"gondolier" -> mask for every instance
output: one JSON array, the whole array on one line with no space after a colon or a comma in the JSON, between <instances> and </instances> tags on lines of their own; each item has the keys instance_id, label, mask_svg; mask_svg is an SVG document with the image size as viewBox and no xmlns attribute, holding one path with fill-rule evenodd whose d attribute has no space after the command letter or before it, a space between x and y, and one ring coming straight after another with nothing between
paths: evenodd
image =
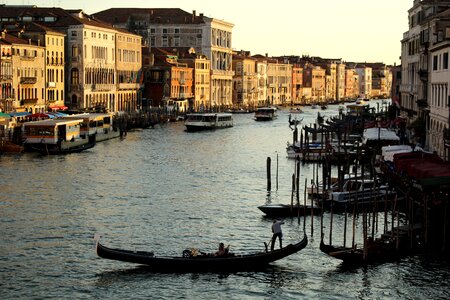
<instances>
[{"instance_id":1,"label":"gondolier","mask_svg":"<svg viewBox=\"0 0 450 300\"><path fill-rule=\"evenodd\" d=\"M284 224L284 221L275 219L274 221L273 219L272 230L273 234L271 244L271 251L275 250L274 249L274 245L276 241L276 240L278 236L280 247L281 250L282 246L282 234L281 225Z\"/></svg>"}]
</instances>

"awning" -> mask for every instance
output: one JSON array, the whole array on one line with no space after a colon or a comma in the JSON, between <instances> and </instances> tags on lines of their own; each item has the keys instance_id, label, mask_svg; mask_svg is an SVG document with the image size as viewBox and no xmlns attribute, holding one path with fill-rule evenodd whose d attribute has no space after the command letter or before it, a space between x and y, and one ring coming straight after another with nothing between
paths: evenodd
<instances>
[{"instance_id":1,"label":"awning","mask_svg":"<svg viewBox=\"0 0 450 300\"><path fill-rule=\"evenodd\" d=\"M0 118L9 118L7 119L11 118L11 115L9 114L5 114L7 113L0 112Z\"/></svg>"},{"instance_id":2,"label":"awning","mask_svg":"<svg viewBox=\"0 0 450 300\"><path fill-rule=\"evenodd\" d=\"M49 106L50 109L55 110L66 110L69 108L66 106Z\"/></svg>"},{"instance_id":3,"label":"awning","mask_svg":"<svg viewBox=\"0 0 450 300\"><path fill-rule=\"evenodd\" d=\"M28 112L12 112L14 113L10 113L8 114L12 117L20 117L30 115L30 113Z\"/></svg>"}]
</instances>

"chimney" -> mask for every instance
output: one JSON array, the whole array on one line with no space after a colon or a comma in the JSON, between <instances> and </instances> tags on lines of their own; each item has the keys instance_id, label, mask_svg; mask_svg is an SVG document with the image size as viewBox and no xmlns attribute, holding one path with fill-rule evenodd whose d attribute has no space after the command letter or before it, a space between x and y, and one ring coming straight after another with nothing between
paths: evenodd
<instances>
[{"instance_id":1,"label":"chimney","mask_svg":"<svg viewBox=\"0 0 450 300\"><path fill-rule=\"evenodd\" d=\"M205 14L201 13L199 15L202 19L204 15Z\"/></svg>"},{"instance_id":2,"label":"chimney","mask_svg":"<svg viewBox=\"0 0 450 300\"><path fill-rule=\"evenodd\" d=\"M194 23L195 22L196 14L196 10L193 10L192 17L192 22Z\"/></svg>"}]
</instances>

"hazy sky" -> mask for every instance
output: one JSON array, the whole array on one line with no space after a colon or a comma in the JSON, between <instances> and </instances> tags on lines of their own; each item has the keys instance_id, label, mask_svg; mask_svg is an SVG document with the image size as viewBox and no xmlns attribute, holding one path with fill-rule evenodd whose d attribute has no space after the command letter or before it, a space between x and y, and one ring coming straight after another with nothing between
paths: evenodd
<instances>
[{"instance_id":1,"label":"hazy sky","mask_svg":"<svg viewBox=\"0 0 450 300\"><path fill-rule=\"evenodd\" d=\"M275 1L253 0L110 0L0 0L2 4L53 6L65 8L80 8L90 14L113 7L160 8L180 8L191 13L195 9L197 14L202 13L206 16L224 20L234 24L232 47L237 50L247 50L254 54L269 54L269 56L306 54L326 58L341 58L346 61L373 62L382 62L389 64L400 63L401 41L404 32L408 31L408 10L413 6L413 0L283 0Z\"/></svg>"}]
</instances>

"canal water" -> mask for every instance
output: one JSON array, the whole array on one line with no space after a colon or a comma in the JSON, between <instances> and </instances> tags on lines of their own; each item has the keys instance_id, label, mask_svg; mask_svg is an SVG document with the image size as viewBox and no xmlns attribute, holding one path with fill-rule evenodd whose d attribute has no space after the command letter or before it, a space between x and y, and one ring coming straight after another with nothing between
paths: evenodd
<instances>
[{"instance_id":1,"label":"canal water","mask_svg":"<svg viewBox=\"0 0 450 300\"><path fill-rule=\"evenodd\" d=\"M352 298L369 299L448 299L450 295L448 288L450 273L448 264L435 257L413 256L394 262L349 269L336 260L320 252L320 218L286 219L283 228L285 245L302 239L304 227L309 237L309 245L298 253L274 263L264 271L254 272L182 274L156 274L135 265L101 259L95 255L94 234L99 233L104 244L111 247L138 250L152 250L157 255L180 255L185 248L197 248L205 252L215 252L219 241L229 245L234 253L260 252L271 237L270 227L272 220L264 217L257 207L269 201L273 203L290 203L294 161L286 158L286 143L292 140L292 132L288 125L289 110L280 110L278 119L271 122L254 122L252 114L235 114L233 128L208 132L186 132L182 122L158 125L153 129L129 132L125 139L116 139L100 143L85 152L61 156L41 156L33 153L0 156L0 293L2 299L75 299L98 298L121 299L291 299L313 298L328 299ZM342 234L343 215L334 215L333 242L339 244ZM305 107L305 112L297 117L304 118L303 124L313 123L319 110ZM272 192L267 194L266 162L268 156L272 162ZM303 164L301 170L301 183L312 178L313 165ZM337 114L337 106L319 112L325 116ZM329 215L324 216L324 229L329 230Z\"/></svg>"}]
</instances>

